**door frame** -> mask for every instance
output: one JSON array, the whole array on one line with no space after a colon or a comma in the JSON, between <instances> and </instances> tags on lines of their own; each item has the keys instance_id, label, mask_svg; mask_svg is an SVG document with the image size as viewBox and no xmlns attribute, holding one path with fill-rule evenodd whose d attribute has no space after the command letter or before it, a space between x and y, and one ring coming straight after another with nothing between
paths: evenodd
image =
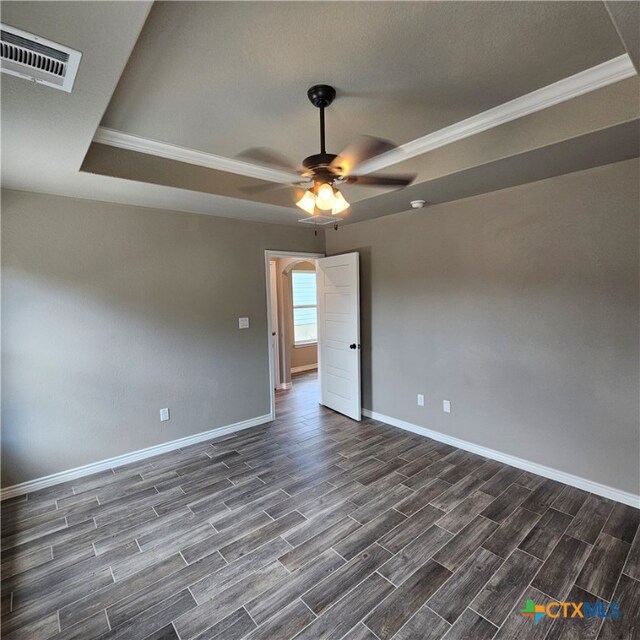
<instances>
[{"instance_id":1,"label":"door frame","mask_svg":"<svg viewBox=\"0 0 640 640\"><path fill-rule=\"evenodd\" d=\"M271 335L273 331L271 319L271 304L272 298L271 294L270 261L279 258L309 258L316 259L325 257L325 253L298 252L294 251L264 250L266 300L267 322L267 342L269 361L269 374L270 416L271 421L275 419L275 399L273 351L271 344ZM320 367L320 361L317 366Z\"/></svg>"},{"instance_id":2,"label":"door frame","mask_svg":"<svg viewBox=\"0 0 640 640\"><path fill-rule=\"evenodd\" d=\"M271 259L269 263L270 294L271 296L270 315L270 319L272 323L272 328L270 333L272 338L272 352L271 365L273 373L273 386L277 389L281 388L280 353L279 318L278 319L277 296L277 264L275 259Z\"/></svg>"}]
</instances>

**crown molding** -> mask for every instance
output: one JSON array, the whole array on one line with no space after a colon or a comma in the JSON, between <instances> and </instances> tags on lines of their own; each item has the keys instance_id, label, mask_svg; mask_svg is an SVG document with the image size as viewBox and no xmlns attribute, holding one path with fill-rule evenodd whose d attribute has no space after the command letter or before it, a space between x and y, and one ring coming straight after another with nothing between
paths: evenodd
<instances>
[{"instance_id":1,"label":"crown molding","mask_svg":"<svg viewBox=\"0 0 640 640\"><path fill-rule=\"evenodd\" d=\"M561 103L636 75L635 68L627 53L617 57L503 104L409 142L360 165L358 173L365 174L384 169L403 161L410 159L441 147Z\"/></svg>"},{"instance_id":2,"label":"crown molding","mask_svg":"<svg viewBox=\"0 0 640 640\"><path fill-rule=\"evenodd\" d=\"M388 168L393 165L539 111L636 75L635 68L627 53L503 104L409 142L361 164L357 173L362 175ZM98 127L93 142L107 145L267 181L281 183L293 183L301 180L298 174L271 168L154 140L104 127Z\"/></svg>"},{"instance_id":3,"label":"crown molding","mask_svg":"<svg viewBox=\"0 0 640 640\"><path fill-rule=\"evenodd\" d=\"M271 168L213 154L154 140L112 129L99 126L92 142L119 148L213 169L262 180L279 183L287 183L298 182L301 178L299 174Z\"/></svg>"}]
</instances>

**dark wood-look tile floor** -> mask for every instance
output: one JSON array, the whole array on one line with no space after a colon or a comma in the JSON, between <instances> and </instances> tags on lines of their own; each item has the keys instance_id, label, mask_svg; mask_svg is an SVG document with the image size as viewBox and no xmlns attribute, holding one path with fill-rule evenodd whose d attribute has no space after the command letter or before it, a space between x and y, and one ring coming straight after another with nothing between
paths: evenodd
<instances>
[{"instance_id":1,"label":"dark wood-look tile floor","mask_svg":"<svg viewBox=\"0 0 640 640\"><path fill-rule=\"evenodd\" d=\"M292 391L277 394L278 418L272 423L6 501L2 505L2 638L27 640L115 638L148 640L323 639L333 640L576 639L640 639L640 511L369 419L357 424L318 405L315 373L297 377ZM621 602L621 619L543 620L536 624L519 614L528 597L541 605L555 599L600 603Z\"/></svg>"}]
</instances>

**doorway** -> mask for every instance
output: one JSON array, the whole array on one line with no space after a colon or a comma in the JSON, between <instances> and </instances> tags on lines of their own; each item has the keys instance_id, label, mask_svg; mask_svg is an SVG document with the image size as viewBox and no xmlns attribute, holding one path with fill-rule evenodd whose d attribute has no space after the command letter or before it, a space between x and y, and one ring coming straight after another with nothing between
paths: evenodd
<instances>
[{"instance_id":1,"label":"doorway","mask_svg":"<svg viewBox=\"0 0 640 640\"><path fill-rule=\"evenodd\" d=\"M269 343L271 414L274 420L278 411L283 395L294 396L299 392L306 402L320 402L320 385L318 377L318 341L317 308L316 260L324 254L275 251L265 251L265 261L267 280L267 300Z\"/></svg>"}]
</instances>

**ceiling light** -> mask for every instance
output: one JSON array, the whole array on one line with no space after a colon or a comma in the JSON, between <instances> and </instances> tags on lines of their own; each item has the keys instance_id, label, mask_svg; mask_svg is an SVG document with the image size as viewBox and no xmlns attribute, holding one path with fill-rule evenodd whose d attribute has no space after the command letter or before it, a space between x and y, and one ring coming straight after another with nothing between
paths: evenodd
<instances>
[{"instance_id":1,"label":"ceiling light","mask_svg":"<svg viewBox=\"0 0 640 640\"><path fill-rule=\"evenodd\" d=\"M316 201L316 205L319 209L324 210L330 210L334 207L335 201L335 197L333 187L327 183L323 183L317 190Z\"/></svg>"},{"instance_id":2,"label":"ceiling light","mask_svg":"<svg viewBox=\"0 0 640 640\"><path fill-rule=\"evenodd\" d=\"M314 194L311 190L307 190L302 197L296 204L299 207L311 215L313 215L315 210L316 203L316 199Z\"/></svg>"},{"instance_id":3,"label":"ceiling light","mask_svg":"<svg viewBox=\"0 0 640 640\"><path fill-rule=\"evenodd\" d=\"M339 190L335 188L329 183L324 183L317 187L315 194L313 190L307 190L296 204L299 207L312 216L316 213L316 209L324 211L330 211L334 215L338 214L349 208L349 204Z\"/></svg>"},{"instance_id":4,"label":"ceiling light","mask_svg":"<svg viewBox=\"0 0 640 640\"><path fill-rule=\"evenodd\" d=\"M335 215L340 213L345 210L350 206L340 191L336 189L335 194L335 198L334 205L332 209L332 214Z\"/></svg>"}]
</instances>

